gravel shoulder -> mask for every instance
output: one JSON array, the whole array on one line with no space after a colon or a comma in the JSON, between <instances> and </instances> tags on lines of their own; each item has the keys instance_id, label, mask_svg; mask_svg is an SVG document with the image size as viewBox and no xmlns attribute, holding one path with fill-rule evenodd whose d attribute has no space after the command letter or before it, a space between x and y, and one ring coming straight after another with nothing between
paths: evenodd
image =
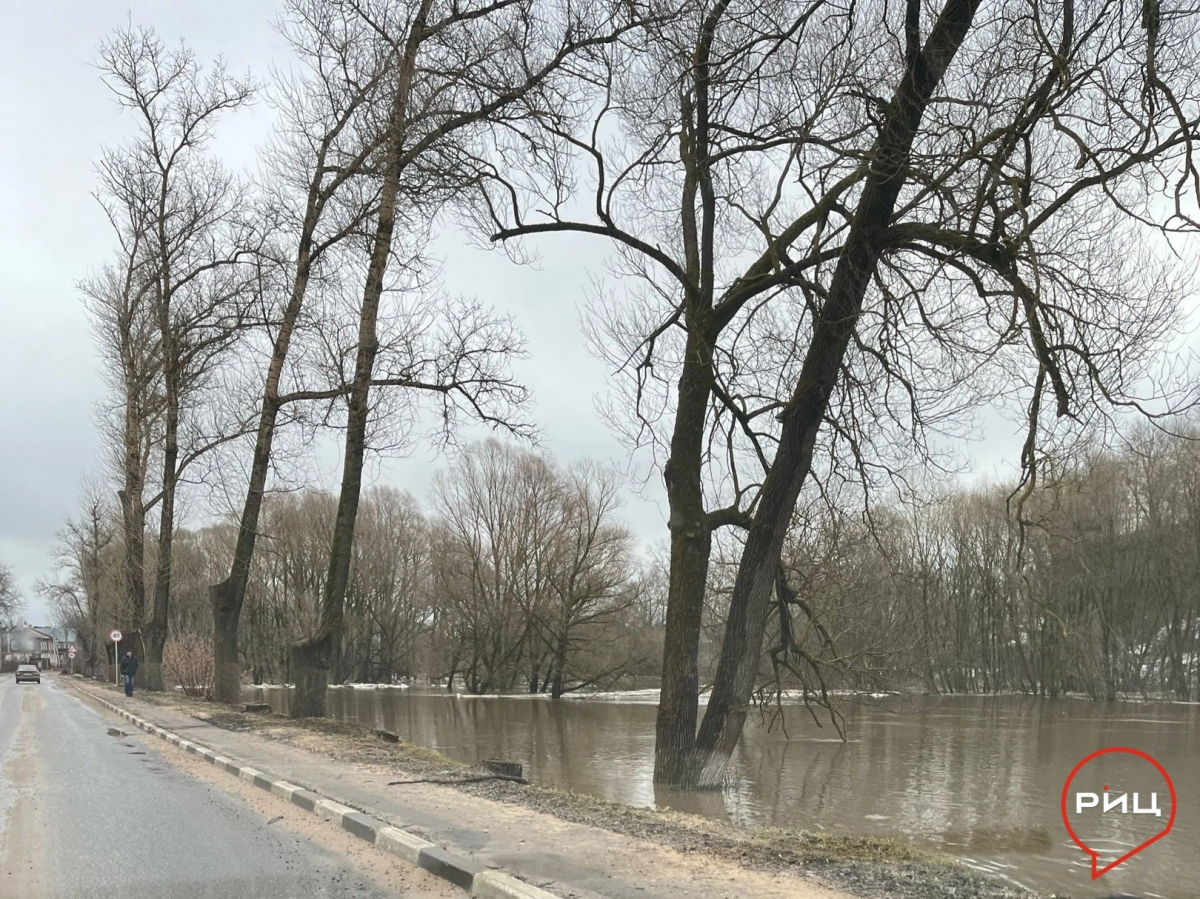
<instances>
[{"instance_id":1,"label":"gravel shoulder","mask_svg":"<svg viewBox=\"0 0 1200 899\"><path fill-rule=\"evenodd\" d=\"M720 883L735 877L739 895L758 880L764 895L854 896L869 899L1054 899L969 871L951 859L893 839L857 838L795 830L749 828L671 811L635 808L565 791L498 780L466 782L487 773L453 761L432 750L404 742L386 743L367 728L326 719L293 719L241 711L173 694L140 693L128 707L186 715L233 735L256 738L261 751L273 746L340 765L345 777L436 806L448 815L467 813L481 820L490 819L495 829L536 827L540 835L556 830L555 821L534 819L519 810L626 839L621 841L596 833L588 837L593 855L597 840L607 844L614 860L622 843L663 853L660 863L683 864ZM123 694L113 687L87 683L88 690L103 689L111 700L124 703ZM562 838L579 839L580 831L561 830ZM792 880L792 886L777 890L782 880ZM393 780L411 783L388 787Z\"/></svg>"}]
</instances>

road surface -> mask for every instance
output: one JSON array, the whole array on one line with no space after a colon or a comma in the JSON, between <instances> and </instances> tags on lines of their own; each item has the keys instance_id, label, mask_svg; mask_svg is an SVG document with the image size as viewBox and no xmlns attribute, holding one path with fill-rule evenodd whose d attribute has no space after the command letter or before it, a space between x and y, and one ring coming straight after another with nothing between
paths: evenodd
<instances>
[{"instance_id":1,"label":"road surface","mask_svg":"<svg viewBox=\"0 0 1200 899\"><path fill-rule=\"evenodd\" d=\"M442 899L455 894L420 872L409 872L368 846L346 847L346 837L324 822L298 822L287 804L252 788L195 761L100 713L71 690L45 676L41 685L15 684L12 674L0 676L0 899L79 899L103 896L186 899L240 897L323 899Z\"/></svg>"}]
</instances>

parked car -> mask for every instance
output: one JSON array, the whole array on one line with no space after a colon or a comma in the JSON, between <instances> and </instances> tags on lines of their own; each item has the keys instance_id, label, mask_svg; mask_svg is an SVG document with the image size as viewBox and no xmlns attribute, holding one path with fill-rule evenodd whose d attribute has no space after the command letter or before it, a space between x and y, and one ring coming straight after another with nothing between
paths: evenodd
<instances>
[{"instance_id":1,"label":"parked car","mask_svg":"<svg viewBox=\"0 0 1200 899\"><path fill-rule=\"evenodd\" d=\"M40 670L35 666L26 664L17 666L15 677L16 683L29 682L40 683Z\"/></svg>"}]
</instances>

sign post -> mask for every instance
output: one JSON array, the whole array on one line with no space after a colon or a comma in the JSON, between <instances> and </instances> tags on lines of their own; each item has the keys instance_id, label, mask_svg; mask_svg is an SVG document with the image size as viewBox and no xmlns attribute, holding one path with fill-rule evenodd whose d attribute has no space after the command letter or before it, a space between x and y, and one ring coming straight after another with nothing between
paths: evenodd
<instances>
[{"instance_id":1,"label":"sign post","mask_svg":"<svg viewBox=\"0 0 1200 899\"><path fill-rule=\"evenodd\" d=\"M76 652L74 646L70 646L68 653L68 657L70 661L70 673L73 677L73 661L76 655Z\"/></svg>"},{"instance_id":2,"label":"sign post","mask_svg":"<svg viewBox=\"0 0 1200 899\"><path fill-rule=\"evenodd\" d=\"M109 634L114 643L114 660L115 682L119 687L120 683L120 662L119 645L123 637L121 630L115 629Z\"/></svg>"}]
</instances>

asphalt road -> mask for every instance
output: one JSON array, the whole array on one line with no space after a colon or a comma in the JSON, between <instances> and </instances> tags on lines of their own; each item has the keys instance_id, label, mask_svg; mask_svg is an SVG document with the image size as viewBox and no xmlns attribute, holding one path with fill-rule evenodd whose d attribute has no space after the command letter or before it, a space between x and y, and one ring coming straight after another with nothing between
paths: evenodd
<instances>
[{"instance_id":1,"label":"asphalt road","mask_svg":"<svg viewBox=\"0 0 1200 899\"><path fill-rule=\"evenodd\" d=\"M431 895L420 891L391 892L337 851L295 832L274 825L238 795L183 772L151 742L139 736L113 736L109 731L120 726L81 701L74 693L46 678L40 685L16 685L11 674L0 676L0 899L71 899L103 896L186 899L238 897L325 899L377 899Z\"/></svg>"}]
</instances>

